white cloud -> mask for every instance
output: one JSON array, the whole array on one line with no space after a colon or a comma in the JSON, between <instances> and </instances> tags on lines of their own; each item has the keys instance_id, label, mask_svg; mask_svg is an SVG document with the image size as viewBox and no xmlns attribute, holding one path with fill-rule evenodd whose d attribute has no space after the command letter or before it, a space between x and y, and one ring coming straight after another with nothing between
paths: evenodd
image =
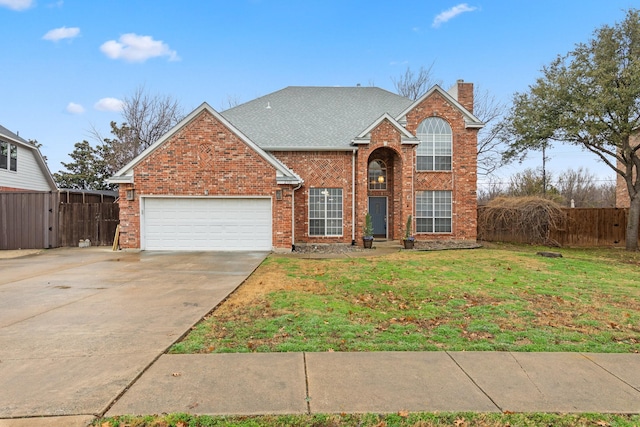
<instances>
[{"instance_id":1,"label":"white cloud","mask_svg":"<svg viewBox=\"0 0 640 427\"><path fill-rule=\"evenodd\" d=\"M101 111L107 111L120 112L123 107L124 102L118 99L114 98L107 97L109 98L103 98L98 101L94 106L95 109Z\"/></svg>"},{"instance_id":2,"label":"white cloud","mask_svg":"<svg viewBox=\"0 0 640 427\"><path fill-rule=\"evenodd\" d=\"M131 33L120 36L119 41L111 40L106 42L99 47L103 53L112 59L122 59L129 62L143 62L150 58L166 56L171 61L175 61L180 59L175 51L170 49L168 45L161 41L156 41L150 36L142 36Z\"/></svg>"},{"instance_id":3,"label":"white cloud","mask_svg":"<svg viewBox=\"0 0 640 427\"><path fill-rule=\"evenodd\" d=\"M29 8L33 5L33 0L0 0L0 6L6 7L13 10L19 11L21 10L25 10Z\"/></svg>"},{"instance_id":4,"label":"white cloud","mask_svg":"<svg viewBox=\"0 0 640 427\"><path fill-rule=\"evenodd\" d=\"M45 40L50 40L56 42L63 39L71 39L77 37L80 33L80 29L77 27L73 27L69 28L65 27L54 29L47 32L42 38Z\"/></svg>"},{"instance_id":5,"label":"white cloud","mask_svg":"<svg viewBox=\"0 0 640 427\"><path fill-rule=\"evenodd\" d=\"M72 102L71 102L66 106L66 111L72 114L80 114L84 113L85 110L83 106L79 104Z\"/></svg>"},{"instance_id":6,"label":"white cloud","mask_svg":"<svg viewBox=\"0 0 640 427\"><path fill-rule=\"evenodd\" d=\"M443 23L445 23L457 16L463 13L467 12L471 12L477 10L477 7L471 7L466 3L462 3L442 12L435 17L431 27L437 28Z\"/></svg>"}]
</instances>

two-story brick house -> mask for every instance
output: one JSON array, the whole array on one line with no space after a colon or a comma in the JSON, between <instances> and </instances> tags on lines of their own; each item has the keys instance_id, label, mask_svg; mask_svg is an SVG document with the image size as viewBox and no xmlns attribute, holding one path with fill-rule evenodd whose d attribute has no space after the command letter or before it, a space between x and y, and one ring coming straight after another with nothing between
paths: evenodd
<instances>
[{"instance_id":1,"label":"two-story brick house","mask_svg":"<svg viewBox=\"0 0 640 427\"><path fill-rule=\"evenodd\" d=\"M476 174L477 132L484 124L473 115L473 84L460 81L448 92L436 85L416 101L373 87L289 87L219 113L205 103L195 110L169 132L111 178L111 182L120 184L121 248L188 250L288 250L299 243L329 243L362 244L362 229L365 213L370 211L374 224L374 233L378 238L401 239L408 214L413 216L413 230L417 240L441 239L474 241L476 237Z\"/></svg>"}]
</instances>

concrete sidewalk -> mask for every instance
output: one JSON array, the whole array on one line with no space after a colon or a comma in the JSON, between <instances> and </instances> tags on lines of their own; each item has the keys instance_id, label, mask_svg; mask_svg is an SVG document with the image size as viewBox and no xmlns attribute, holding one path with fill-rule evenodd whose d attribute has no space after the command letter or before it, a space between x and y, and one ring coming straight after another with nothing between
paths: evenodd
<instances>
[{"instance_id":1,"label":"concrete sidewalk","mask_svg":"<svg viewBox=\"0 0 640 427\"><path fill-rule=\"evenodd\" d=\"M541 353L479 352L404 352L338 353L321 353L214 354L204 355L163 355L110 409L106 415L171 413L176 412L216 415L299 414L314 413L388 413L400 411L563 412L640 413L640 354Z\"/></svg>"}]
</instances>

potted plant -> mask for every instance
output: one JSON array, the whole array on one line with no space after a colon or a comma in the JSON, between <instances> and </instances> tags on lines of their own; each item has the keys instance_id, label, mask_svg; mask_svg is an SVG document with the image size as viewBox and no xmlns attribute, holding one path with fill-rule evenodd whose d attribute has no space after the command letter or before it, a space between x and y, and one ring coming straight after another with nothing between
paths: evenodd
<instances>
[{"instance_id":1,"label":"potted plant","mask_svg":"<svg viewBox=\"0 0 640 427\"><path fill-rule=\"evenodd\" d=\"M411 234L412 220L412 215L409 215L407 219L405 230L405 235L403 239L403 244L405 249L413 249L414 247L415 237Z\"/></svg>"},{"instance_id":2,"label":"potted plant","mask_svg":"<svg viewBox=\"0 0 640 427\"><path fill-rule=\"evenodd\" d=\"M364 248L372 248L372 244L374 239L373 236L373 225L371 217L369 213L366 213L365 218L363 229L363 242Z\"/></svg>"}]
</instances>

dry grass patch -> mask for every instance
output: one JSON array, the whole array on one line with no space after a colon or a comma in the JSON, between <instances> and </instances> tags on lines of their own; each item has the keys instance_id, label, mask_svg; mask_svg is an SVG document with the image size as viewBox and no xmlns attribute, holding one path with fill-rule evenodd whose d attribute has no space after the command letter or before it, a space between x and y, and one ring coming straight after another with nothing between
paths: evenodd
<instances>
[{"instance_id":1,"label":"dry grass patch","mask_svg":"<svg viewBox=\"0 0 640 427\"><path fill-rule=\"evenodd\" d=\"M378 351L467 350L637 352L640 347L640 269L630 266L640 255L619 257L619 253L563 250L565 257L556 259L535 256L536 248L509 246L467 251L419 252L402 252L383 257L324 260L314 260L272 256L223 304L194 329L186 339L172 348L174 352L328 351Z\"/></svg>"}]
</instances>

